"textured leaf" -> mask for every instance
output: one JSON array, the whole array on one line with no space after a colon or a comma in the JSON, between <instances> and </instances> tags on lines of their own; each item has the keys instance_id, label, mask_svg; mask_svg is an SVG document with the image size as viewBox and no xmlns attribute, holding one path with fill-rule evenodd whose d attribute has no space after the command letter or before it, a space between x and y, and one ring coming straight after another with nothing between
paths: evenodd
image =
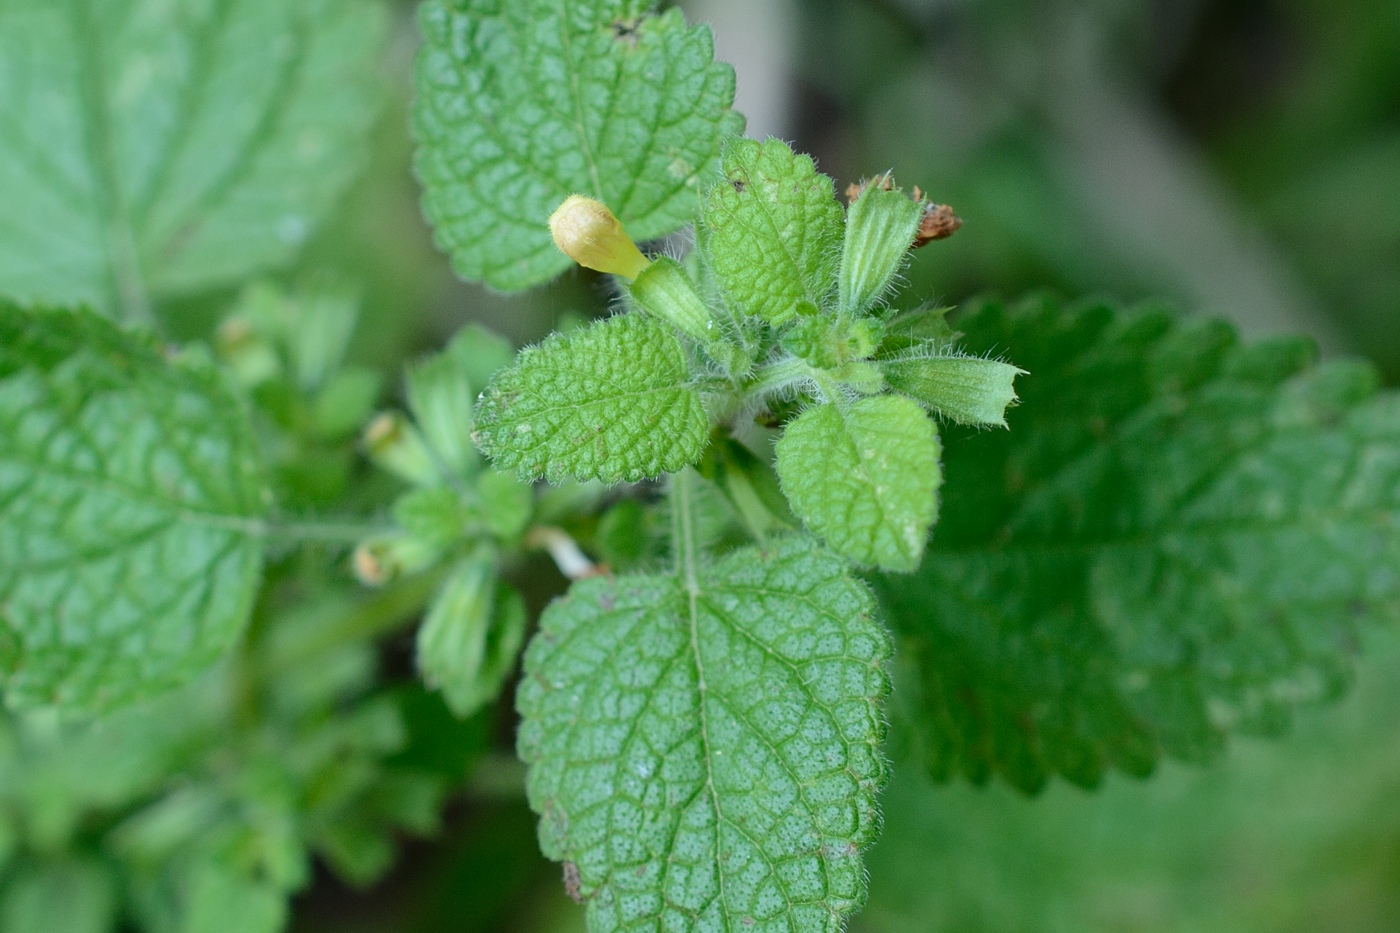
<instances>
[{"instance_id":1,"label":"textured leaf","mask_svg":"<svg viewBox=\"0 0 1400 933\"><path fill-rule=\"evenodd\" d=\"M872 840L878 821L875 796L885 771L879 750L882 728L877 702L885 695L888 642L864 587L848 575L843 562L802 539L787 539L768 551L745 549L703 571L692 594L675 575L588 579L547 610L531 648L517 702L523 714L519 750L530 766L528 789L546 855L574 865L592 933L631 929L662 929L684 933L731 931L834 933L865 895L860 850Z\"/></svg>"},{"instance_id":2,"label":"textured leaf","mask_svg":"<svg viewBox=\"0 0 1400 933\"><path fill-rule=\"evenodd\" d=\"M1272 733L1285 725L1295 703L1334 695L1344 686L1361 626L1394 617L1399 600L1400 398L1377 393L1375 372L1357 363L1314 364L1312 347L1300 339L1241 346L1227 325L1215 322L1175 323L1169 315L1033 304L1011 310L988 304L957 320L972 352L1007 349L1034 374L1023 381L1023 404L1008 413L1010 432L950 429L945 452L946 487L940 524L917 576L879 580L878 587L909 650L903 657L919 669L924 747L933 773L983 780L995 772L1021 788L1036 789L1053 773L1091 785L1110 767L1145 775L1162 755L1201 761L1218 752L1229 729Z\"/></svg>"},{"instance_id":3,"label":"textured leaf","mask_svg":"<svg viewBox=\"0 0 1400 933\"><path fill-rule=\"evenodd\" d=\"M8 0L0 6L0 241L0 293L25 300L92 305L108 312L140 313L150 293L160 294L232 282L291 257L356 171L361 141L374 116L374 62L382 33L380 9L360 0L252 0L143 2L139 0Z\"/></svg>"},{"instance_id":4,"label":"textured leaf","mask_svg":"<svg viewBox=\"0 0 1400 933\"><path fill-rule=\"evenodd\" d=\"M699 458L708 439L709 422L699 395L689 387L689 366L683 346L666 324L635 313L597 322L585 330L551 337L541 345L522 351L515 366L497 375L480 400L474 436L482 450L502 469L515 469L523 479L543 477L554 483L568 477L609 482L634 481L674 471Z\"/></svg>"},{"instance_id":5,"label":"textured leaf","mask_svg":"<svg viewBox=\"0 0 1400 933\"><path fill-rule=\"evenodd\" d=\"M463 278L515 291L548 281L572 263L553 246L545 221L570 194L587 194L610 207L635 239L646 240L669 234L695 217L700 183L714 172L722 138L743 131L743 118L731 110L735 79L731 66L713 61L713 39L707 26L687 27L678 9L653 17L654 0L595 0L585 3L559 3L554 0L431 0L422 7L423 50L418 63L415 127L419 143L416 166L425 188L425 208L439 240Z\"/></svg>"},{"instance_id":6,"label":"textured leaf","mask_svg":"<svg viewBox=\"0 0 1400 933\"><path fill-rule=\"evenodd\" d=\"M53 704L72 709L101 709L182 682L213 661L236 638L248 614L262 559L259 523L264 507L254 440L238 404L206 365L170 363L155 346L89 314L21 310L0 303L0 664L8 704L22 706Z\"/></svg>"},{"instance_id":7,"label":"textured leaf","mask_svg":"<svg viewBox=\"0 0 1400 933\"><path fill-rule=\"evenodd\" d=\"M724 178L710 190L703 217L711 260L717 279L737 309L779 324L796 314L799 301L820 306L834 288L839 261L844 217L830 178L817 172L809 155L795 155L783 141L772 138L762 143L736 138L726 145L723 161Z\"/></svg>"},{"instance_id":8,"label":"textured leaf","mask_svg":"<svg viewBox=\"0 0 1400 933\"><path fill-rule=\"evenodd\" d=\"M845 407L829 404L809 409L787 426L777 446L777 471L794 512L815 532L823 536L831 547L860 564L907 572L918 567L929 528L937 512L937 492L940 480L938 439L933 424L917 404L902 397L884 396L864 399Z\"/></svg>"}]
</instances>

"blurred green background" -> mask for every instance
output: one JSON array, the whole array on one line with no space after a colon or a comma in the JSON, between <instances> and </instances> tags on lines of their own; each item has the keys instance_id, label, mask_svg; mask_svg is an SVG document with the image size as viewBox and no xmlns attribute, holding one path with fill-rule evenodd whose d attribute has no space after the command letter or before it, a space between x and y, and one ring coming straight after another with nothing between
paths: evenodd
<instances>
[{"instance_id":1,"label":"blurred green background","mask_svg":"<svg viewBox=\"0 0 1400 933\"><path fill-rule=\"evenodd\" d=\"M813 154L839 185L888 169L954 206L967 224L954 239L922 250L908 274L915 295L954 303L986 291L1012 297L1027 290L1175 300L1183 310L1227 316L1249 334L1306 331L1330 353L1361 353L1400 380L1400 2L1384 0L695 0L688 13L715 22L720 53L739 67L740 102L755 135L780 135ZM1115 779L1093 794L1058 785L1033 801L1002 788L930 787L906 768L887 793L886 832L871 857L871 901L856 929L873 933L1060 931L1395 931L1400 922L1400 645L1375 644L1358 675L1358 689L1338 708L1309 712L1284 742L1239 742L1227 759L1206 770L1169 766L1145 784ZM531 296L504 298L456 283L419 216L406 127L415 36L411 3L403 0L383 66L390 99L377 129L373 163L287 279L329 267L362 284L367 314L354 351L361 361L391 370L405 356L434 347L466 320L481 320L520 343L538 339L569 313L598 313L609 300L605 285L580 271ZM501 773L479 777L433 843L413 843L391 878L368 891L348 891L327 875L295 904L298 933L448 933L582 930L580 910L564 897L557 867L542 862L508 762L492 760ZM167 316L176 332L204 333L233 296L194 298ZM511 717L502 711L497 730L508 745Z\"/></svg>"}]
</instances>

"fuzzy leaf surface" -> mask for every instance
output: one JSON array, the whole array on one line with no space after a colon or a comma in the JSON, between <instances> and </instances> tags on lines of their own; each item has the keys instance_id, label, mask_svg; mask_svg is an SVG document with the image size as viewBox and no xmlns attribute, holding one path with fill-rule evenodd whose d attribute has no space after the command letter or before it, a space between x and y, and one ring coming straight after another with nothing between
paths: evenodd
<instances>
[{"instance_id":1,"label":"fuzzy leaf surface","mask_svg":"<svg viewBox=\"0 0 1400 933\"><path fill-rule=\"evenodd\" d=\"M528 789L546 855L575 865L592 933L646 928L691 933L730 931L834 933L865 895L861 852L878 828L875 794L883 780L881 700L887 691L888 635L871 616L874 602L841 561L803 538L788 538L766 551L744 549L702 571L692 592L677 576L627 576L585 580L543 614L540 633L528 650L517 704L524 716L518 749L530 766Z\"/></svg>"},{"instance_id":2,"label":"fuzzy leaf surface","mask_svg":"<svg viewBox=\"0 0 1400 933\"><path fill-rule=\"evenodd\" d=\"M242 411L215 371L205 365L169 362L152 342L123 332L94 314L22 310L0 303L0 669L7 703L13 706L53 705L77 711L101 710L183 682L214 661L237 637L248 615L262 560L263 487L254 439Z\"/></svg>"},{"instance_id":3,"label":"fuzzy leaf surface","mask_svg":"<svg viewBox=\"0 0 1400 933\"><path fill-rule=\"evenodd\" d=\"M946 482L941 520L919 573L876 583L915 672L908 695L923 694L911 713L933 774L985 780L994 773L1023 789L1036 790L1055 774L1091 786L1111 767L1142 776L1164 755L1198 762L1216 755L1231 730L1270 734L1285 727L1296 704L1335 695L1345 686L1361 630L1395 617L1400 598L1400 398L1383 392L1371 367L1350 361L1317 365L1309 342L1289 339L1243 346L1225 323L1176 320L1169 314L1034 304L1009 309L987 304L956 320L970 352L1010 349L1032 374L1022 382L1024 404L1007 412L1009 432L949 428L944 459Z\"/></svg>"},{"instance_id":4,"label":"fuzzy leaf surface","mask_svg":"<svg viewBox=\"0 0 1400 933\"><path fill-rule=\"evenodd\" d=\"M553 335L541 345L523 350L514 366L498 374L481 398L474 437L481 448L501 469L513 469L524 479L544 478L557 483L568 477L608 482L635 481L674 471L698 459L707 443L709 424L700 396L689 386L690 370L684 347L666 324L639 314L627 314L596 323L581 332Z\"/></svg>"},{"instance_id":5,"label":"fuzzy leaf surface","mask_svg":"<svg viewBox=\"0 0 1400 933\"><path fill-rule=\"evenodd\" d=\"M383 33L381 8L360 0L229 0L217 4L201 0L78 2L74 0L9 0L0 6L0 243L0 293L26 301L90 305L106 312L137 314L151 297L234 282L291 258L357 171L365 135L375 115L375 62Z\"/></svg>"},{"instance_id":6,"label":"fuzzy leaf surface","mask_svg":"<svg viewBox=\"0 0 1400 933\"><path fill-rule=\"evenodd\" d=\"M777 447L776 464L782 487L795 513L835 550L862 565L907 572L918 567L928 533L937 512L937 491L941 481L938 437L931 421L916 402L895 395L863 399L844 408L830 403L808 409L786 427Z\"/></svg>"},{"instance_id":7,"label":"fuzzy leaf surface","mask_svg":"<svg viewBox=\"0 0 1400 933\"><path fill-rule=\"evenodd\" d=\"M722 178L709 192L703 217L711 261L717 279L737 310L780 324L795 316L799 301L821 306L834 288L841 252L844 217L830 178L818 172L810 156L795 153L780 140L732 139L725 147Z\"/></svg>"},{"instance_id":8,"label":"fuzzy leaf surface","mask_svg":"<svg viewBox=\"0 0 1400 933\"><path fill-rule=\"evenodd\" d=\"M608 205L636 240L653 239L673 232L695 218L701 184L714 173L722 139L743 131L743 118L731 109L734 92L734 69L713 59L713 38L707 26L687 26L679 9L653 16L654 0L606 0L563 4L550 0L431 0L422 7L423 48L418 65L414 123L419 145L415 166L425 188L425 210L460 276L506 291L539 285L568 268L572 262L554 247L545 222L570 194L586 194Z\"/></svg>"}]
</instances>

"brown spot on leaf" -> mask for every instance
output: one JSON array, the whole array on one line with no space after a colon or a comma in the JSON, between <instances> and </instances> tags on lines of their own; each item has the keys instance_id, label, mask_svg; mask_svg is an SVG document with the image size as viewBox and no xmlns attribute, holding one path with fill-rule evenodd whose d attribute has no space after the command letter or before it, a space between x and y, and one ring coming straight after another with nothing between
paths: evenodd
<instances>
[{"instance_id":1,"label":"brown spot on leaf","mask_svg":"<svg viewBox=\"0 0 1400 933\"><path fill-rule=\"evenodd\" d=\"M581 879L577 864L567 861L563 865L563 881L566 893L575 902L581 904L586 902L581 890Z\"/></svg>"},{"instance_id":2,"label":"brown spot on leaf","mask_svg":"<svg viewBox=\"0 0 1400 933\"><path fill-rule=\"evenodd\" d=\"M640 37L639 28L641 20L639 16L635 18L613 21L612 28L615 41L623 42L635 48Z\"/></svg>"}]
</instances>

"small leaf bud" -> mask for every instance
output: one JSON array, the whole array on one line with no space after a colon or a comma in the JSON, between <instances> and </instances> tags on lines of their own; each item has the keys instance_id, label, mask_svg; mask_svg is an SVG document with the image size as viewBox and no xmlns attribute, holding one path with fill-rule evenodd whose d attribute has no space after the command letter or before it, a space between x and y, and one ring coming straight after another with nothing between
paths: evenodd
<instances>
[{"instance_id":1,"label":"small leaf bud","mask_svg":"<svg viewBox=\"0 0 1400 933\"><path fill-rule=\"evenodd\" d=\"M600 201L580 195L571 195L555 211L549 221L551 233L558 248L580 265L601 272L618 275L633 280L651 264L626 233L617 217Z\"/></svg>"}]
</instances>

